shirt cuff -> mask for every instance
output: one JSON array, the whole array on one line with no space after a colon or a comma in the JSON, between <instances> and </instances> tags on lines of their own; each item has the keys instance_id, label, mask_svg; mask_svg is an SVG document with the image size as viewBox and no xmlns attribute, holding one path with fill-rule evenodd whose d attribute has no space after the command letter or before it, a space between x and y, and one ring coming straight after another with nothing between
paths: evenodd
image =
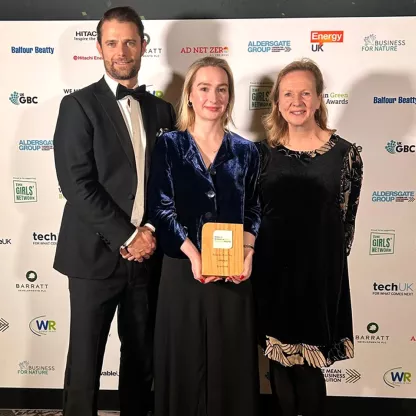
<instances>
[{"instance_id":1,"label":"shirt cuff","mask_svg":"<svg viewBox=\"0 0 416 416\"><path fill-rule=\"evenodd\" d=\"M145 225L143 226L148 228L153 232L151 233L155 233L156 229L155 228L152 224L148 223L144 224Z\"/></svg>"},{"instance_id":2,"label":"shirt cuff","mask_svg":"<svg viewBox=\"0 0 416 416\"><path fill-rule=\"evenodd\" d=\"M130 237L124 244L122 247L123 248L127 247L133 240L137 234L138 232L137 228L132 235Z\"/></svg>"}]
</instances>

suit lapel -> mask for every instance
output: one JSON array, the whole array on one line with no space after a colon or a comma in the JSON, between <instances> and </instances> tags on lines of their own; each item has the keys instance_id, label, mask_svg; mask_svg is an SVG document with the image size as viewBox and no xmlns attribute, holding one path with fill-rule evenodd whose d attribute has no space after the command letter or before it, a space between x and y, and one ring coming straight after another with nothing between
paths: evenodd
<instances>
[{"instance_id":1,"label":"suit lapel","mask_svg":"<svg viewBox=\"0 0 416 416\"><path fill-rule=\"evenodd\" d=\"M147 189L147 181L149 176L151 156L155 143L156 138L158 118L157 115L157 106L153 104L151 99L146 94L140 101L140 106L142 117L144 130L146 134L146 140L145 163L145 189Z\"/></svg>"},{"instance_id":2,"label":"suit lapel","mask_svg":"<svg viewBox=\"0 0 416 416\"><path fill-rule=\"evenodd\" d=\"M112 91L111 91L103 77L97 84L96 93L97 100L99 101L112 124L116 132L117 136L134 172L136 172L136 166L134 152L130 136L124 119L118 104Z\"/></svg>"}]
</instances>

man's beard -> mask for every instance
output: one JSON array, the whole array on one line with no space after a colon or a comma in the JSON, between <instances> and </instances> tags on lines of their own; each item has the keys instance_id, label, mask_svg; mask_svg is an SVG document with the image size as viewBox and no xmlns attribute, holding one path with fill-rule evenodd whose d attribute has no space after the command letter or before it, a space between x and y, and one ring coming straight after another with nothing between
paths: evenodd
<instances>
[{"instance_id":1,"label":"man's beard","mask_svg":"<svg viewBox=\"0 0 416 416\"><path fill-rule=\"evenodd\" d=\"M139 71L141 62L139 58L139 61L129 69L122 70L118 70L116 69L114 64L110 61L104 61L105 68L106 70L113 79L118 80L128 80L133 78L136 77Z\"/></svg>"}]
</instances>

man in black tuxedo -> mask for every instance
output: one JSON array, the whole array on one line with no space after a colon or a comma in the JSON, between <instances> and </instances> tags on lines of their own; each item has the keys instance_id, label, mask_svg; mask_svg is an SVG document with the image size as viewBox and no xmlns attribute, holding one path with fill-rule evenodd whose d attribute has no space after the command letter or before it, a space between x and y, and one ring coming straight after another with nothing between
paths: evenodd
<instances>
[{"instance_id":1,"label":"man in black tuxedo","mask_svg":"<svg viewBox=\"0 0 416 416\"><path fill-rule=\"evenodd\" d=\"M104 353L111 322L118 306L118 330L121 343L121 356L119 372L119 387L121 416L145 416L151 407L150 398L152 379L152 346L155 299L161 264L161 256L157 249L152 226L146 223L146 184L148 176L151 152L160 129L173 129L175 124L175 115L171 105L145 91L145 87L137 87L141 60L146 48L142 22L135 11L127 7L117 7L106 12L97 27L97 47L105 66L105 76L99 81L62 99L54 137L55 166L59 183L67 202L64 210L54 264L55 269L69 277L69 288L71 313L70 338L64 386L64 416L96 416L98 391Z\"/></svg>"}]
</instances>

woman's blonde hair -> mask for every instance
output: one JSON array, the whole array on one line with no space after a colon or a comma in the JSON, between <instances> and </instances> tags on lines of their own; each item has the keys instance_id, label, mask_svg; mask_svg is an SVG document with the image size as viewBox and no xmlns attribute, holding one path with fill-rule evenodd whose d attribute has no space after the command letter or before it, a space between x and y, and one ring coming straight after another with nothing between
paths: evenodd
<instances>
[{"instance_id":1,"label":"woman's blonde hair","mask_svg":"<svg viewBox=\"0 0 416 416\"><path fill-rule=\"evenodd\" d=\"M335 132L337 130L330 130L327 125L328 114L323 95L324 85L323 76L319 68L316 63L309 59L304 58L293 62L289 64L280 71L273 87L269 98L272 106L271 112L263 119L263 124L265 128L268 142L270 146L275 147L280 144L286 144L288 129L288 123L283 117L279 110L279 88L283 77L292 72L297 71L309 71L314 76L317 94L320 98L320 107L316 111L314 116L316 123L322 130Z\"/></svg>"},{"instance_id":2,"label":"woman's blonde hair","mask_svg":"<svg viewBox=\"0 0 416 416\"><path fill-rule=\"evenodd\" d=\"M189 101L189 98L196 74L199 69L206 67L216 67L221 68L226 72L228 79L229 100L227 108L222 118L222 123L224 130L226 130L229 122L233 123L232 116L232 112L235 100L234 81L231 69L228 63L223 59L212 57L204 57L194 62L189 68L186 75L179 104L177 126L178 130L184 131L193 126L195 122L195 113L193 107L188 105Z\"/></svg>"}]
</instances>

